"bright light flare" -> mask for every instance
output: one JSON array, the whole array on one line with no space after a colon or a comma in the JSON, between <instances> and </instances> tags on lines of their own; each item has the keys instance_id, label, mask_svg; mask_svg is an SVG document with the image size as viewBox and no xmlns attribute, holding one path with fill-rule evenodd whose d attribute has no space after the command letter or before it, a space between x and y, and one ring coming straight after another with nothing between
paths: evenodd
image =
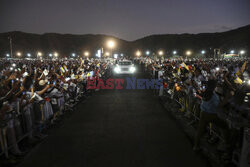
<instances>
[{"instance_id":1,"label":"bright light flare","mask_svg":"<svg viewBox=\"0 0 250 167\"><path fill-rule=\"evenodd\" d=\"M134 73L136 69L135 67L130 67L130 70L129 68L130 72Z\"/></svg>"},{"instance_id":2,"label":"bright light flare","mask_svg":"<svg viewBox=\"0 0 250 167\"><path fill-rule=\"evenodd\" d=\"M201 54L205 54L206 52L207 51L203 50L202 49Z\"/></svg>"},{"instance_id":3,"label":"bright light flare","mask_svg":"<svg viewBox=\"0 0 250 167\"><path fill-rule=\"evenodd\" d=\"M54 54L55 57L58 57L58 53L56 51Z\"/></svg>"},{"instance_id":4,"label":"bright light flare","mask_svg":"<svg viewBox=\"0 0 250 167\"><path fill-rule=\"evenodd\" d=\"M121 69L117 66L117 67L114 68L114 71L117 73L119 73Z\"/></svg>"},{"instance_id":5,"label":"bright light flare","mask_svg":"<svg viewBox=\"0 0 250 167\"><path fill-rule=\"evenodd\" d=\"M89 56L89 52L87 51L85 51L84 54L84 56L87 56L85 57Z\"/></svg>"},{"instance_id":6,"label":"bright light flare","mask_svg":"<svg viewBox=\"0 0 250 167\"><path fill-rule=\"evenodd\" d=\"M42 56L42 53L40 52L37 53L38 56Z\"/></svg>"},{"instance_id":7,"label":"bright light flare","mask_svg":"<svg viewBox=\"0 0 250 167\"><path fill-rule=\"evenodd\" d=\"M161 57L164 53L161 49L158 53Z\"/></svg>"},{"instance_id":8,"label":"bright light flare","mask_svg":"<svg viewBox=\"0 0 250 167\"><path fill-rule=\"evenodd\" d=\"M231 50L230 53L233 54L236 52L233 50Z\"/></svg>"},{"instance_id":9,"label":"bright light flare","mask_svg":"<svg viewBox=\"0 0 250 167\"><path fill-rule=\"evenodd\" d=\"M176 55L177 53L177 51L173 51L173 54Z\"/></svg>"},{"instance_id":10,"label":"bright light flare","mask_svg":"<svg viewBox=\"0 0 250 167\"><path fill-rule=\"evenodd\" d=\"M17 52L17 56L21 56L22 55L21 52Z\"/></svg>"},{"instance_id":11,"label":"bright light flare","mask_svg":"<svg viewBox=\"0 0 250 167\"><path fill-rule=\"evenodd\" d=\"M137 57L141 56L141 52L139 50L137 51L136 52L136 56L139 56Z\"/></svg>"},{"instance_id":12,"label":"bright light flare","mask_svg":"<svg viewBox=\"0 0 250 167\"><path fill-rule=\"evenodd\" d=\"M115 43L115 42L111 40L107 42L107 46L112 49L113 47L114 49Z\"/></svg>"},{"instance_id":13,"label":"bright light flare","mask_svg":"<svg viewBox=\"0 0 250 167\"><path fill-rule=\"evenodd\" d=\"M186 50L186 55L189 56L193 53L189 50L187 52Z\"/></svg>"},{"instance_id":14,"label":"bright light flare","mask_svg":"<svg viewBox=\"0 0 250 167\"><path fill-rule=\"evenodd\" d=\"M105 53L106 56L110 56L110 53L108 52Z\"/></svg>"},{"instance_id":15,"label":"bright light flare","mask_svg":"<svg viewBox=\"0 0 250 167\"><path fill-rule=\"evenodd\" d=\"M242 50L240 52L241 56L243 54L245 54L245 52L246 51Z\"/></svg>"},{"instance_id":16,"label":"bright light flare","mask_svg":"<svg viewBox=\"0 0 250 167\"><path fill-rule=\"evenodd\" d=\"M150 53L150 51L146 51L146 55L149 55Z\"/></svg>"}]
</instances>

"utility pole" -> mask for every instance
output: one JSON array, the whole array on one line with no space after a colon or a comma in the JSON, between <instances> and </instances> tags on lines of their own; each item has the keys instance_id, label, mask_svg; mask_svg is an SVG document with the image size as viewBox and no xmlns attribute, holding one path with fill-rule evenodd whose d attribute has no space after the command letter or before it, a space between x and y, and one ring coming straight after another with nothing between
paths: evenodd
<instances>
[{"instance_id":1,"label":"utility pole","mask_svg":"<svg viewBox=\"0 0 250 167\"><path fill-rule=\"evenodd\" d=\"M217 61L220 57L220 49L216 48L214 50L214 60L217 59Z\"/></svg>"},{"instance_id":2,"label":"utility pole","mask_svg":"<svg viewBox=\"0 0 250 167\"><path fill-rule=\"evenodd\" d=\"M12 45L12 39L10 35L9 39L10 45L10 57L13 58Z\"/></svg>"}]
</instances>

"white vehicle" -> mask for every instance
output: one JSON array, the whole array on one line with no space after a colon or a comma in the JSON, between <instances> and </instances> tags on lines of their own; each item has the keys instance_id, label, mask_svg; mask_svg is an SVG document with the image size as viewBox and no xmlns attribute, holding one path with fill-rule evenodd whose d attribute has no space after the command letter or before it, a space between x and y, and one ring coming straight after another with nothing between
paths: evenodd
<instances>
[{"instance_id":1,"label":"white vehicle","mask_svg":"<svg viewBox=\"0 0 250 167\"><path fill-rule=\"evenodd\" d=\"M136 70L136 69L133 63L131 62L133 61L127 60L122 60L124 61L119 61L114 68L115 75L116 74L133 74Z\"/></svg>"}]
</instances>

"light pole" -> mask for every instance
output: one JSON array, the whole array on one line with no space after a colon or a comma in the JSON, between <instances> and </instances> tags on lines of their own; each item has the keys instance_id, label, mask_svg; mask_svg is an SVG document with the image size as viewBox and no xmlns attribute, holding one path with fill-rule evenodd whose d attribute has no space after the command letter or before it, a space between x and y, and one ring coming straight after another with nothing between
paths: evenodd
<instances>
[{"instance_id":1,"label":"light pole","mask_svg":"<svg viewBox=\"0 0 250 167\"><path fill-rule=\"evenodd\" d=\"M105 53L106 56L110 56L110 53L108 52Z\"/></svg>"},{"instance_id":2,"label":"light pole","mask_svg":"<svg viewBox=\"0 0 250 167\"><path fill-rule=\"evenodd\" d=\"M85 57L88 57L89 56L89 52L87 51L85 51L84 54Z\"/></svg>"},{"instance_id":3,"label":"light pole","mask_svg":"<svg viewBox=\"0 0 250 167\"><path fill-rule=\"evenodd\" d=\"M240 55L243 59L243 55L245 54L245 51L243 50L240 51Z\"/></svg>"},{"instance_id":4,"label":"light pole","mask_svg":"<svg viewBox=\"0 0 250 167\"><path fill-rule=\"evenodd\" d=\"M17 52L17 56L20 57L21 57L22 53L21 55L21 52Z\"/></svg>"},{"instance_id":5,"label":"light pole","mask_svg":"<svg viewBox=\"0 0 250 167\"><path fill-rule=\"evenodd\" d=\"M164 54L163 50L159 50L158 53L159 57L160 55L160 60L164 60Z\"/></svg>"},{"instance_id":6,"label":"light pole","mask_svg":"<svg viewBox=\"0 0 250 167\"><path fill-rule=\"evenodd\" d=\"M158 52L159 56L163 56L164 54L165 53L161 50Z\"/></svg>"},{"instance_id":7,"label":"light pole","mask_svg":"<svg viewBox=\"0 0 250 167\"><path fill-rule=\"evenodd\" d=\"M55 51L54 55L57 59L58 56L58 53L56 52Z\"/></svg>"},{"instance_id":8,"label":"light pole","mask_svg":"<svg viewBox=\"0 0 250 167\"><path fill-rule=\"evenodd\" d=\"M110 49L111 53L111 58L112 56L112 50L115 46L115 42L113 40L109 40L107 43L107 45Z\"/></svg>"},{"instance_id":9,"label":"light pole","mask_svg":"<svg viewBox=\"0 0 250 167\"><path fill-rule=\"evenodd\" d=\"M41 52L37 52L37 60L41 55L42 57L42 53Z\"/></svg>"},{"instance_id":10,"label":"light pole","mask_svg":"<svg viewBox=\"0 0 250 167\"><path fill-rule=\"evenodd\" d=\"M187 50L186 53L186 59L187 57L188 56L189 56L193 53L189 50Z\"/></svg>"},{"instance_id":11,"label":"light pole","mask_svg":"<svg viewBox=\"0 0 250 167\"><path fill-rule=\"evenodd\" d=\"M9 39L10 45L10 57L13 58L12 45L12 39L10 35Z\"/></svg>"},{"instance_id":12,"label":"light pole","mask_svg":"<svg viewBox=\"0 0 250 167\"><path fill-rule=\"evenodd\" d=\"M141 52L139 51L140 50L136 51L136 56L139 57L141 56Z\"/></svg>"}]
</instances>

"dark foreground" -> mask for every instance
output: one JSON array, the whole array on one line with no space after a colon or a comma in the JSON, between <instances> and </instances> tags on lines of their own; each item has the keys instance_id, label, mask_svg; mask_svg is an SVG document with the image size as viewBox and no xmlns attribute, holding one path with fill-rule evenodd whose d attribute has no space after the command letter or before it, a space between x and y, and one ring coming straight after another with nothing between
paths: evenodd
<instances>
[{"instance_id":1,"label":"dark foreground","mask_svg":"<svg viewBox=\"0 0 250 167\"><path fill-rule=\"evenodd\" d=\"M22 167L108 167L195 167L203 167L208 166L206 161L197 154L193 152L192 145L178 126L169 116L166 110L160 105L158 97L153 95L152 90L103 90L97 92L84 103L79 104L75 112L69 119L64 122L63 126L57 129L42 143L31 152L19 166ZM138 77L146 77L141 74L137 74Z\"/></svg>"}]
</instances>

